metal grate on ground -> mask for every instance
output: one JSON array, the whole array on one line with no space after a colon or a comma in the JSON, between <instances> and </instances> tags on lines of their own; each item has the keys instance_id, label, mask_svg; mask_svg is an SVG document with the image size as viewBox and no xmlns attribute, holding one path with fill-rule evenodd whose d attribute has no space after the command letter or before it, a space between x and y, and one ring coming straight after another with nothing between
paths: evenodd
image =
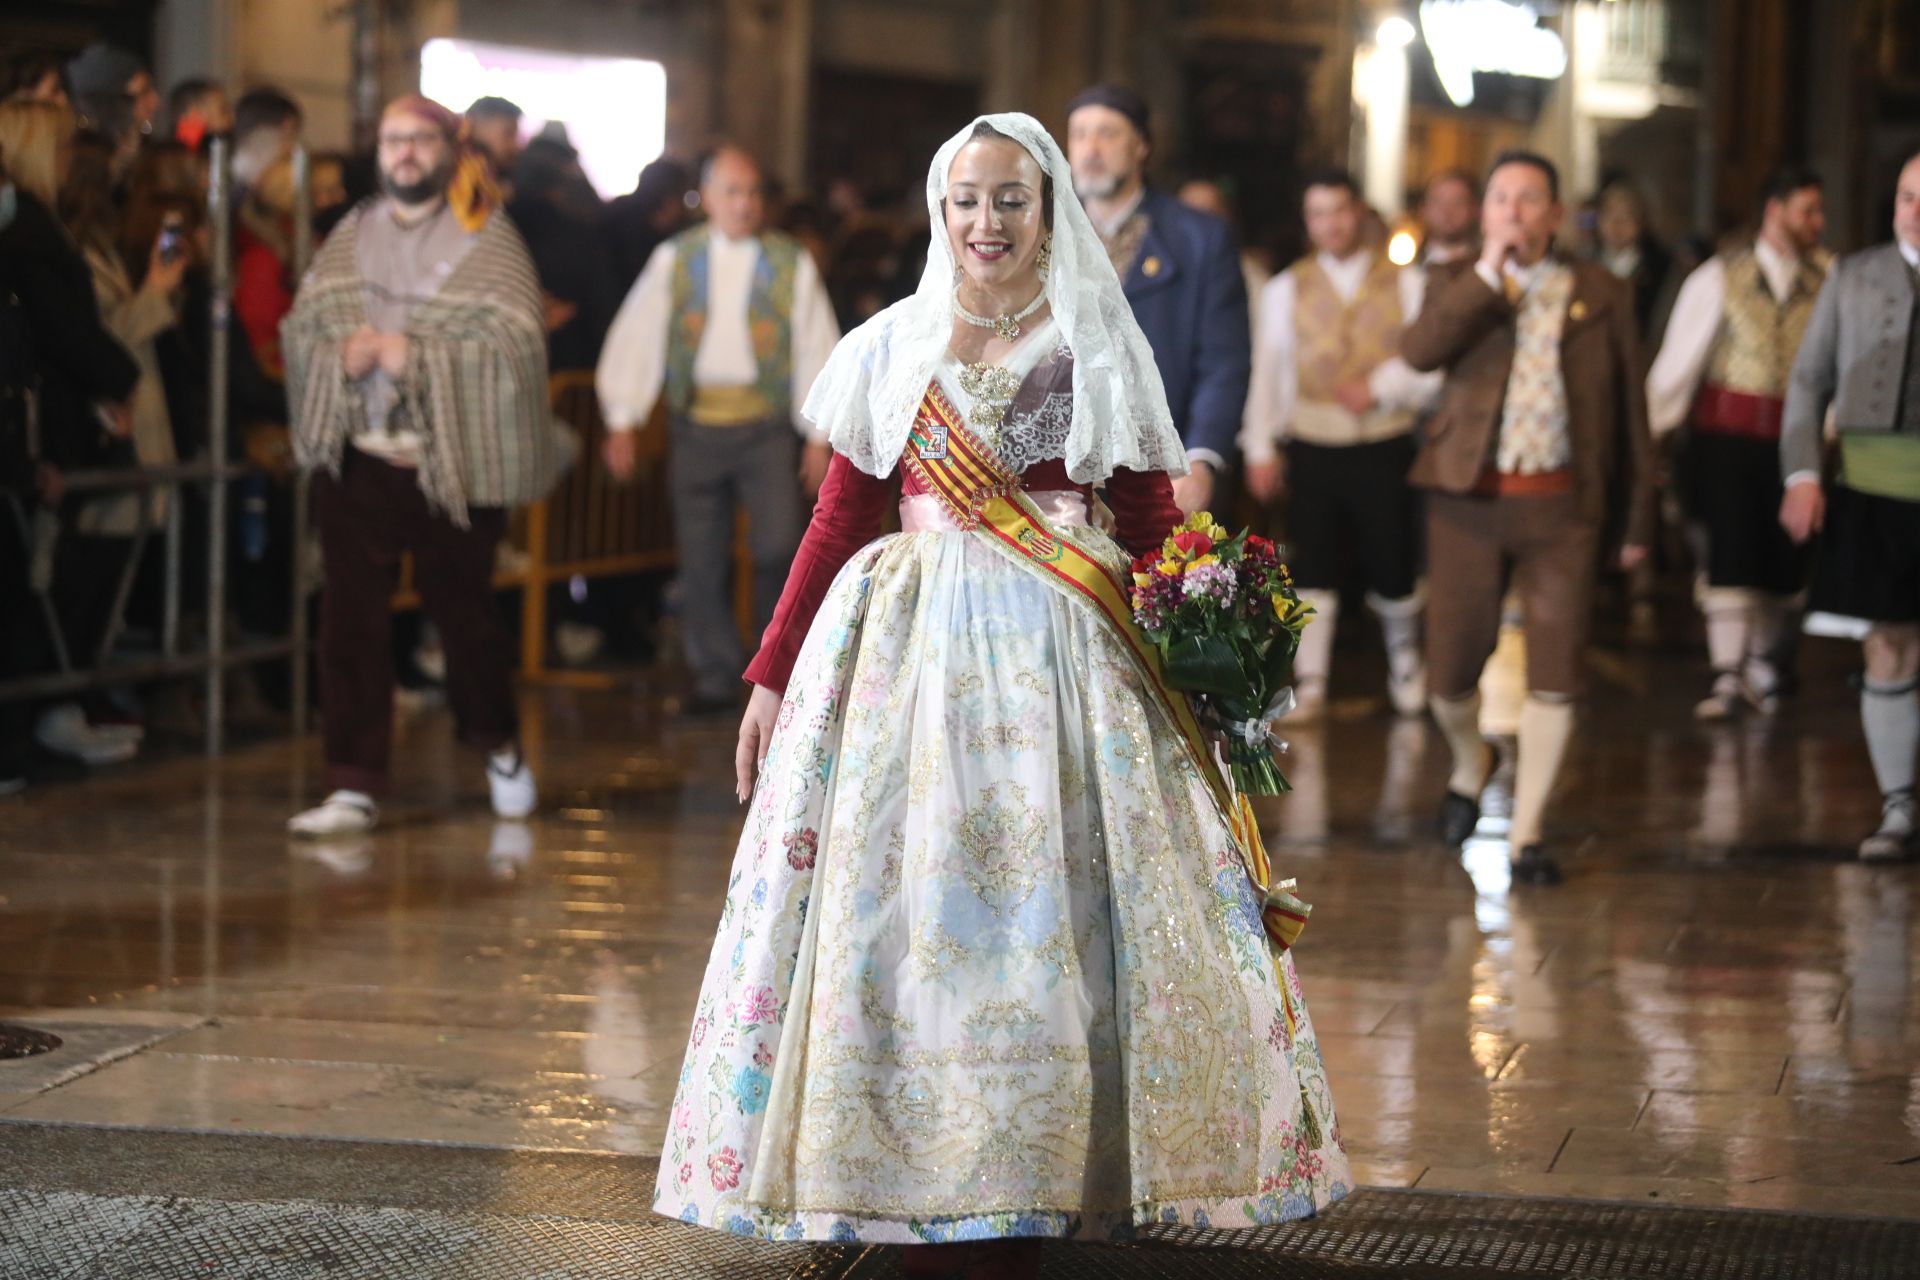
<instances>
[{"instance_id":1,"label":"metal grate on ground","mask_svg":"<svg viewBox=\"0 0 1920 1280\"><path fill-rule=\"evenodd\" d=\"M636 1276L664 1280L881 1280L898 1274L899 1250L769 1245L684 1226L650 1213L652 1159L577 1154L40 1125L0 1121L0 1275L9 1280L197 1280L212 1275L260 1280L631 1280ZM1260 1276L1292 1280L1462 1280L1466 1277L1576 1277L1595 1280L1906 1280L1920 1274L1920 1222L1395 1191L1362 1191L1321 1219L1245 1233L1158 1229L1133 1247L1048 1245L1042 1265L1047 1280Z\"/></svg>"}]
</instances>

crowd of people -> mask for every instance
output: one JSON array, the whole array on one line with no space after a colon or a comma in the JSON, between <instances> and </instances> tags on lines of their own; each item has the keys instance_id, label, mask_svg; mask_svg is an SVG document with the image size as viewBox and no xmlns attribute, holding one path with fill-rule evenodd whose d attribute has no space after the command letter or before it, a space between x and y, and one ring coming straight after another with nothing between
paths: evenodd
<instances>
[{"instance_id":1,"label":"crowd of people","mask_svg":"<svg viewBox=\"0 0 1920 1280\"><path fill-rule=\"evenodd\" d=\"M1295 722L1324 716L1342 602L1365 601L1386 650L1386 701L1401 716L1433 715L1455 758L1439 821L1452 843L1472 832L1496 757L1482 733L1477 689L1503 624L1524 627L1527 701L1518 716L1515 866L1538 880L1559 874L1544 846L1544 811L1571 734L1583 652L1602 575L1613 575L1638 627L1649 615L1656 572L1693 573L1711 667L1702 720L1773 714L1793 688L1796 638L1808 626L1869 633L1865 723L1888 820L1861 851L1901 856L1914 829L1903 742L1919 735L1905 599L1862 601L1856 592L1805 622L1812 544L1825 513L1804 483L1823 476L1805 421L1830 402L1899 424L1897 361L1874 374L1872 397L1845 379L1858 354L1819 321L1829 257L1817 173L1784 168L1762 191L1752 229L1717 246L1653 234L1645 203L1623 177L1568 214L1554 165L1514 152L1486 175L1444 170L1426 182L1419 205L1420 258L1397 267L1386 255L1387 221L1338 170L1311 174L1298 213L1310 251L1278 272L1239 240L1228 187L1202 176L1165 190L1146 181L1155 145L1146 103L1112 84L1069 103L1066 141L1073 185L1145 337L1186 455L1172 494L1182 513L1211 509L1281 534L1316 619L1295 662ZM299 105L270 88L231 97L222 85L192 80L163 97L139 59L105 45L8 66L0 108L11 370L32 370L36 421L8 433L4 653L10 676L96 655L130 627L152 626L154 565L139 567L129 599L116 590L135 538L180 502L191 535L205 520L190 492L62 493L65 471L161 465L205 455L209 143L228 138L234 167L233 455L255 468L235 569L267 589L239 592L242 626L283 626L289 606L281 549L289 538L284 482L296 464L358 488L382 465L418 474L423 521L452 514L463 539L491 520L471 519L452 495L471 480L503 511L549 480L543 443L507 452L528 474L505 480L472 472L497 446L433 455L447 434L393 426L422 409L401 390L411 371L398 341L355 345L363 379L351 419L318 429L314 415L347 412L292 363L296 194L292 157L303 124ZM356 244L374 331L405 336L484 232L388 235L369 201L405 202L402 168L443 145L447 207L497 207L534 281L540 371L595 371L615 477L631 474L637 434L664 409L691 714L737 710L752 639L777 633L781 586L815 551L801 543L809 504L843 496L828 490L832 431L801 411L842 333L910 297L920 284L928 216L910 200L828 183L819 201L770 183L748 151L724 145L687 162L664 156L623 197L601 200L560 124L532 133L515 104L491 97L458 114L419 99L409 117L423 126L368 156L313 156L309 205L321 244ZM33 732L0 734L0 786L17 786L37 766L17 744L93 766L125 759L139 747L137 700L112 695L0 709ZM449 689L469 733L514 773L511 722L467 607L428 600L441 625ZM385 747L347 747L388 704L364 702L328 715L343 808L313 821L320 828L371 825ZM322 609L322 702L328 689L392 685L390 646L356 623ZM1904 517L1903 483L1866 482L1867 497L1835 503L1837 532L1823 541L1856 564ZM322 499L318 522L332 583L362 581L369 610L398 550L424 552L397 524L361 580ZM753 637L736 631L727 587L734 522L744 513L755 585ZM1896 446L1844 436L1848 471L1901 465ZM1810 324L1836 367L1823 381L1795 364ZM357 624L365 671L336 642ZM475 571L500 534L478 537L466 553ZM1445 590L1429 590L1427 565L1448 566ZM1798 464L1783 480L1781 435Z\"/></svg>"},{"instance_id":2,"label":"crowd of people","mask_svg":"<svg viewBox=\"0 0 1920 1280\"><path fill-rule=\"evenodd\" d=\"M233 568L235 609L223 624L260 634L284 633L288 614L287 414L277 328L291 294L294 203L291 152L301 124L301 109L286 95L265 88L231 99L221 86L194 79L161 98L149 69L127 52L97 43L70 60L29 53L7 63L0 89L0 271L6 297L4 461L0 461L0 676L11 678L98 666L127 637L153 650L163 613L161 547L152 535L177 518L188 546L206 546L206 506L201 491L163 486L65 492L70 474L160 467L205 457L212 386L207 153L212 138L232 140L236 183L234 314L239 323L224 395L233 427L231 460L251 468ZM141 748L145 716L134 690L95 691L77 699L0 701L0 791L130 758ZM326 211L345 203L344 160L334 156L315 164L315 209ZM203 575L187 574L181 606L204 628Z\"/></svg>"}]
</instances>

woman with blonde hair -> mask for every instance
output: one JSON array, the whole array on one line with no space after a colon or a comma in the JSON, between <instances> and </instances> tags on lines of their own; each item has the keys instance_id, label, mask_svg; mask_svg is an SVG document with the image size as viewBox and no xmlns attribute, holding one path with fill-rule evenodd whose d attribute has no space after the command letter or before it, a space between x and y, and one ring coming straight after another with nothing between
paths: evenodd
<instances>
[{"instance_id":1,"label":"woman with blonde hair","mask_svg":"<svg viewBox=\"0 0 1920 1280\"><path fill-rule=\"evenodd\" d=\"M58 204L58 195L71 154L71 143L78 123L75 114L63 103L29 99L18 99L0 103L0 157L4 158L7 174L17 189L28 194L51 210Z\"/></svg>"}]
</instances>

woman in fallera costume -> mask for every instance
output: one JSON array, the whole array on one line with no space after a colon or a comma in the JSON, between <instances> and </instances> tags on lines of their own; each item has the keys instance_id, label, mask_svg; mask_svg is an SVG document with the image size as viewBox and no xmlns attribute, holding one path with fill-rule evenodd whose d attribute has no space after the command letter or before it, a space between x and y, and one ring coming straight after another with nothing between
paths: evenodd
<instances>
[{"instance_id":1,"label":"woman in fallera costume","mask_svg":"<svg viewBox=\"0 0 1920 1280\"><path fill-rule=\"evenodd\" d=\"M779 1240L997 1244L908 1250L912 1271L1012 1275L1038 1267L1038 1238L1126 1239L1138 1225L1252 1226L1307 1216L1344 1196L1351 1182L1320 1054L1290 956L1269 949L1256 885L1216 768L1180 695L1167 693L1125 614L1127 556L1158 546L1179 518L1168 476L1186 469L1153 360L1054 141L1030 116L986 115L948 141L929 168L933 240L920 289L841 341L804 407L836 450L811 526L748 679L756 686L738 742L739 794L752 796L665 1141L655 1208L691 1223ZM878 539L897 465L903 533ZM1090 525L1093 485L1112 508L1113 538Z\"/></svg>"}]
</instances>

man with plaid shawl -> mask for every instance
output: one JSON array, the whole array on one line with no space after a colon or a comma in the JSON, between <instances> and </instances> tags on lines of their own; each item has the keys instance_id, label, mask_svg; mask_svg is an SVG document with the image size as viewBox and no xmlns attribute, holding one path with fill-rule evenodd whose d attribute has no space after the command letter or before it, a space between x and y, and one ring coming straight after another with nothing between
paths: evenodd
<instances>
[{"instance_id":1,"label":"man with plaid shawl","mask_svg":"<svg viewBox=\"0 0 1920 1280\"><path fill-rule=\"evenodd\" d=\"M380 123L378 160L383 194L346 217L320 251L282 328L297 458L316 475L314 499L325 573L320 622L319 667L329 796L289 821L295 835L326 836L369 830L388 781L393 683L390 607L402 554L412 555L415 585L447 648L449 699L463 740L485 752L493 809L502 818L525 818L537 804L534 778L520 752L510 664L511 644L492 597L495 553L512 507L542 498L571 460L570 438L548 411L544 316L536 276L521 238L501 211L482 159L462 142L459 116L417 94L390 103Z\"/></svg>"}]
</instances>

